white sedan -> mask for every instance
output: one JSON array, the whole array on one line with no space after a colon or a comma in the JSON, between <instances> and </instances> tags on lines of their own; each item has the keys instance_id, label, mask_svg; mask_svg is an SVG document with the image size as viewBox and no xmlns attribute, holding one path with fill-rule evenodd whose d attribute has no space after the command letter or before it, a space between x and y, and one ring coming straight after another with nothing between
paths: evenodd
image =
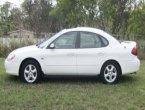
<instances>
[{"instance_id":1,"label":"white sedan","mask_svg":"<svg viewBox=\"0 0 145 110\"><path fill-rule=\"evenodd\" d=\"M86 27L77 27L79 28L67 29L63 30L44 42L37 45L30 46L17 49L10 53L6 59L5 64L6 72L12 75L20 76L21 80L27 83L35 83L41 80L44 75L80 75L95 76L99 75L104 83L112 84L116 82L121 75L137 72L140 66L140 62L137 56L136 43L132 41L128 41L120 42L110 35L103 31L98 29Z\"/></svg>"}]
</instances>

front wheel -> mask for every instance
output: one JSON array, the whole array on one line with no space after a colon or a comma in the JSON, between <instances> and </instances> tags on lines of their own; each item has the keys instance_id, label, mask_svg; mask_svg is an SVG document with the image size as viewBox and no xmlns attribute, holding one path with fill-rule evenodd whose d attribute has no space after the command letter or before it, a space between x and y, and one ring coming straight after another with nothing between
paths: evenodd
<instances>
[{"instance_id":1,"label":"front wheel","mask_svg":"<svg viewBox=\"0 0 145 110\"><path fill-rule=\"evenodd\" d=\"M101 72L101 78L103 82L103 83L108 84L112 84L117 82L120 72L119 66L115 63L113 62L108 63L110 62L106 63L107 64L103 65Z\"/></svg>"},{"instance_id":2,"label":"front wheel","mask_svg":"<svg viewBox=\"0 0 145 110\"><path fill-rule=\"evenodd\" d=\"M22 67L20 73L20 77L23 82L30 83L28 84L37 83L39 81L40 81L42 75L41 72L40 68L37 62L33 61L34 60L30 60L25 62L22 64Z\"/></svg>"}]
</instances>

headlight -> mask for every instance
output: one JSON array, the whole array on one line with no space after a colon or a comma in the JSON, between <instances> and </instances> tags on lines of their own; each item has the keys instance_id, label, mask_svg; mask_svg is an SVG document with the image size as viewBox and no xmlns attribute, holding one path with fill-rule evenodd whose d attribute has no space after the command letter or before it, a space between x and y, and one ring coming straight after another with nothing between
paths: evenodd
<instances>
[{"instance_id":1,"label":"headlight","mask_svg":"<svg viewBox=\"0 0 145 110\"><path fill-rule=\"evenodd\" d=\"M15 57L15 55L11 54L9 56L8 54L7 60L10 61L14 59Z\"/></svg>"}]
</instances>

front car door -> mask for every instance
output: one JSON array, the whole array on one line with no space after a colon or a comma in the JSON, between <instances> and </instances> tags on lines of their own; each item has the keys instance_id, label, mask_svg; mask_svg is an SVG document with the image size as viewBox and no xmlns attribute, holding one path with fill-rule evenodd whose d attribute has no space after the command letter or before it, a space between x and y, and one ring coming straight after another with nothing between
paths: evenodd
<instances>
[{"instance_id":1,"label":"front car door","mask_svg":"<svg viewBox=\"0 0 145 110\"><path fill-rule=\"evenodd\" d=\"M76 32L68 32L60 36L51 43L52 44L54 44L55 48L53 49L46 49L45 52L46 53L45 56L46 72L46 74L59 75L59 74L63 75L67 75L76 74L76 41L78 33Z\"/></svg>"},{"instance_id":2,"label":"front car door","mask_svg":"<svg viewBox=\"0 0 145 110\"><path fill-rule=\"evenodd\" d=\"M102 36L95 34L97 33L85 32L80 32L79 36L80 40L79 48L77 50L77 72L78 74L89 75L94 75L99 74L101 66L101 63L99 62L103 62L102 61L105 56L105 51L104 51L106 46L108 45L108 41L103 37L100 37Z\"/></svg>"}]
</instances>

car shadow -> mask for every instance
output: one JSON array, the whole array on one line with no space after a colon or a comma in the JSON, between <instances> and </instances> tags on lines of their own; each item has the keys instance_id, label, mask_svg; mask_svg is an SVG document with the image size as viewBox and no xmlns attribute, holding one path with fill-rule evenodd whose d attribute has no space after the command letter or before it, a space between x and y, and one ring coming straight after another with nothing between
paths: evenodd
<instances>
[{"instance_id":1,"label":"car shadow","mask_svg":"<svg viewBox=\"0 0 145 110\"><path fill-rule=\"evenodd\" d=\"M18 76L13 76L9 75L4 79L10 82L20 83L21 82Z\"/></svg>"},{"instance_id":2,"label":"car shadow","mask_svg":"<svg viewBox=\"0 0 145 110\"><path fill-rule=\"evenodd\" d=\"M83 83L102 83L100 77L98 76L46 76L42 79L41 84L48 83L78 83L76 82ZM132 83L136 81L136 78L131 75L126 75L121 77L120 77L118 81L119 84L128 83L132 82L130 83ZM19 77L17 76L7 76L5 79L6 81L14 83L22 83Z\"/></svg>"},{"instance_id":3,"label":"car shadow","mask_svg":"<svg viewBox=\"0 0 145 110\"><path fill-rule=\"evenodd\" d=\"M102 82L99 76L47 76L43 78L42 83L50 83L48 82L53 83L74 83L78 82L87 83L102 83ZM130 83L131 82L132 83L136 81L136 78L131 75L124 75L126 76L122 76L118 79L118 83L121 84L126 83Z\"/></svg>"},{"instance_id":4,"label":"car shadow","mask_svg":"<svg viewBox=\"0 0 145 110\"><path fill-rule=\"evenodd\" d=\"M135 75L123 75L125 76L121 76L118 81L119 84L128 83L132 83L136 82L136 77L133 76Z\"/></svg>"},{"instance_id":5,"label":"car shadow","mask_svg":"<svg viewBox=\"0 0 145 110\"><path fill-rule=\"evenodd\" d=\"M100 83L101 82L99 77L97 76L45 76L42 81L42 83L50 83L48 82L53 83L75 83L79 82L82 83L80 82L85 83Z\"/></svg>"}]
</instances>

